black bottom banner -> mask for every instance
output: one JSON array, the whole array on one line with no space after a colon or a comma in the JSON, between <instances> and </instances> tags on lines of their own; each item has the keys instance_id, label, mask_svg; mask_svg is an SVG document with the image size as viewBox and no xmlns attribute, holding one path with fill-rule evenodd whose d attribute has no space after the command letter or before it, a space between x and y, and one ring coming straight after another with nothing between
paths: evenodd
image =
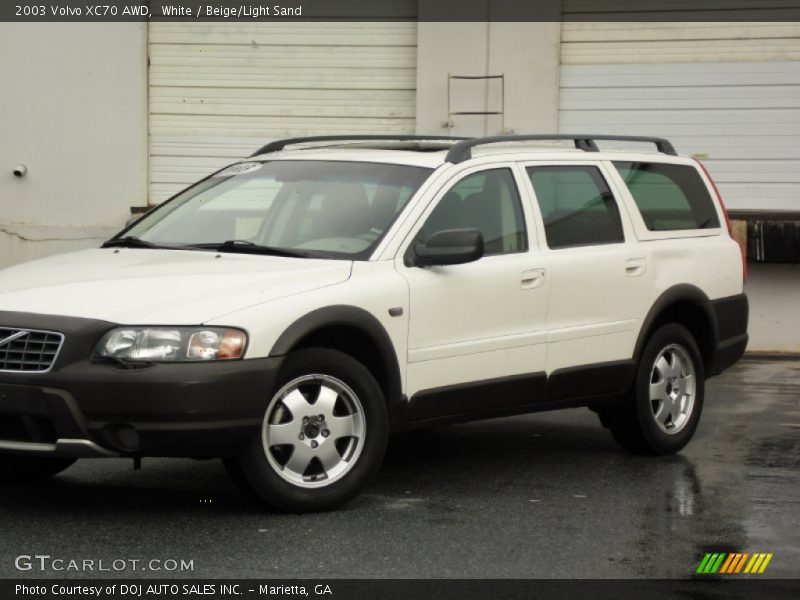
<instances>
[{"instance_id":1,"label":"black bottom banner","mask_svg":"<svg viewBox=\"0 0 800 600\"><path fill-rule=\"evenodd\" d=\"M438 579L433 580L343 579L276 580L234 579L210 580L101 580L47 580L0 580L0 597L4 600L26 598L64 600L95 598L113 600L127 600L142 598L153 600L195 599L240 599L244 600L305 598L347 600L375 599L386 600L463 600L480 599L503 600L576 600L606 598L625 600L655 600L681 598L698 600L773 599L800 599L800 580L750 579L627 580L460 580Z\"/></svg>"}]
</instances>

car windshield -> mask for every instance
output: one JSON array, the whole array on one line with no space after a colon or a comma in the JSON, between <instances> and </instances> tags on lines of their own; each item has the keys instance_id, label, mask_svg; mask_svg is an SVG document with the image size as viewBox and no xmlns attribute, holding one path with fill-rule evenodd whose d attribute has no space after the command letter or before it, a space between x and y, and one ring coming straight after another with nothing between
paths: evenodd
<instances>
[{"instance_id":1,"label":"car windshield","mask_svg":"<svg viewBox=\"0 0 800 600\"><path fill-rule=\"evenodd\" d=\"M130 245L138 247L189 247L241 252L270 252L290 256L310 256L328 258L366 259L408 201L433 170L412 166L342 161L296 161L240 162L216 174L177 195L106 245Z\"/></svg>"}]
</instances>

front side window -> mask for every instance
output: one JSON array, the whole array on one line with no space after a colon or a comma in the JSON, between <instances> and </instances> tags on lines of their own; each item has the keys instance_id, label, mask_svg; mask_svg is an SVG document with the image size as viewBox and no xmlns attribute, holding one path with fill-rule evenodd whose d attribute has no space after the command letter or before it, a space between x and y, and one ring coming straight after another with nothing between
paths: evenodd
<instances>
[{"instance_id":1,"label":"front side window","mask_svg":"<svg viewBox=\"0 0 800 600\"><path fill-rule=\"evenodd\" d=\"M649 231L664 231L715 228L720 226L714 203L705 184L695 168L684 165L656 163L613 162L615 166L626 183Z\"/></svg>"},{"instance_id":2,"label":"front side window","mask_svg":"<svg viewBox=\"0 0 800 600\"><path fill-rule=\"evenodd\" d=\"M514 253L526 251L528 247L526 228L520 198L511 169L502 168L478 172L467 176L452 187L441 199L422 227L418 239L424 241L439 231L465 228L478 229L483 234L485 255Z\"/></svg>"},{"instance_id":3,"label":"front side window","mask_svg":"<svg viewBox=\"0 0 800 600\"><path fill-rule=\"evenodd\" d=\"M268 161L235 165L190 188L157 209L123 235L164 247L204 247L235 241L239 251L260 247L290 250L297 254L325 258L366 259L408 201L431 173L431 169L410 166L340 161Z\"/></svg>"},{"instance_id":4,"label":"front side window","mask_svg":"<svg viewBox=\"0 0 800 600\"><path fill-rule=\"evenodd\" d=\"M566 166L540 166L527 168L543 219L548 247L554 249L570 247L625 242L619 210L612 194L598 167L580 165Z\"/></svg>"}]
</instances>

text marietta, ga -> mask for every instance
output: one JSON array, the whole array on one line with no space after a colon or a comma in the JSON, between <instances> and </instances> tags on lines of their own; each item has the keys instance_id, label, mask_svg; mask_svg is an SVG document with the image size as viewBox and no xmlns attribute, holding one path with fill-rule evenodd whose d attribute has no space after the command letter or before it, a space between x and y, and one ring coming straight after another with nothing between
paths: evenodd
<instances>
[{"instance_id":1,"label":"text marietta, ga","mask_svg":"<svg viewBox=\"0 0 800 600\"><path fill-rule=\"evenodd\" d=\"M240 18L247 17L251 18L270 17L302 17L302 6L288 7L276 5L250 5L228 6L201 5L196 8L179 5L161 5L161 12L163 16L212 17L232 18L230 17Z\"/></svg>"}]
</instances>

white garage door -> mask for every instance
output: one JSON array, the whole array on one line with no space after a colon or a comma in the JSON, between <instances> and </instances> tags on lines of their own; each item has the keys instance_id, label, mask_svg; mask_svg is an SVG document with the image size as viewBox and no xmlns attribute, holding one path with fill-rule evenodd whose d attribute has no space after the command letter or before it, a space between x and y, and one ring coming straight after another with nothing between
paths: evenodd
<instances>
[{"instance_id":1,"label":"white garage door","mask_svg":"<svg viewBox=\"0 0 800 600\"><path fill-rule=\"evenodd\" d=\"M800 23L564 23L562 30L559 130L568 133L604 133L665 136L674 142L680 154L695 154L705 158L729 207L745 209L800 209Z\"/></svg>"},{"instance_id":2,"label":"white garage door","mask_svg":"<svg viewBox=\"0 0 800 600\"><path fill-rule=\"evenodd\" d=\"M157 204L189 184L234 159L245 156L269 140L293 136L342 133L413 133L415 129L416 65L416 22L372 23L236 23L151 23L150 28L150 202ZM415 10L415 1L397 0Z\"/></svg>"}]
</instances>

